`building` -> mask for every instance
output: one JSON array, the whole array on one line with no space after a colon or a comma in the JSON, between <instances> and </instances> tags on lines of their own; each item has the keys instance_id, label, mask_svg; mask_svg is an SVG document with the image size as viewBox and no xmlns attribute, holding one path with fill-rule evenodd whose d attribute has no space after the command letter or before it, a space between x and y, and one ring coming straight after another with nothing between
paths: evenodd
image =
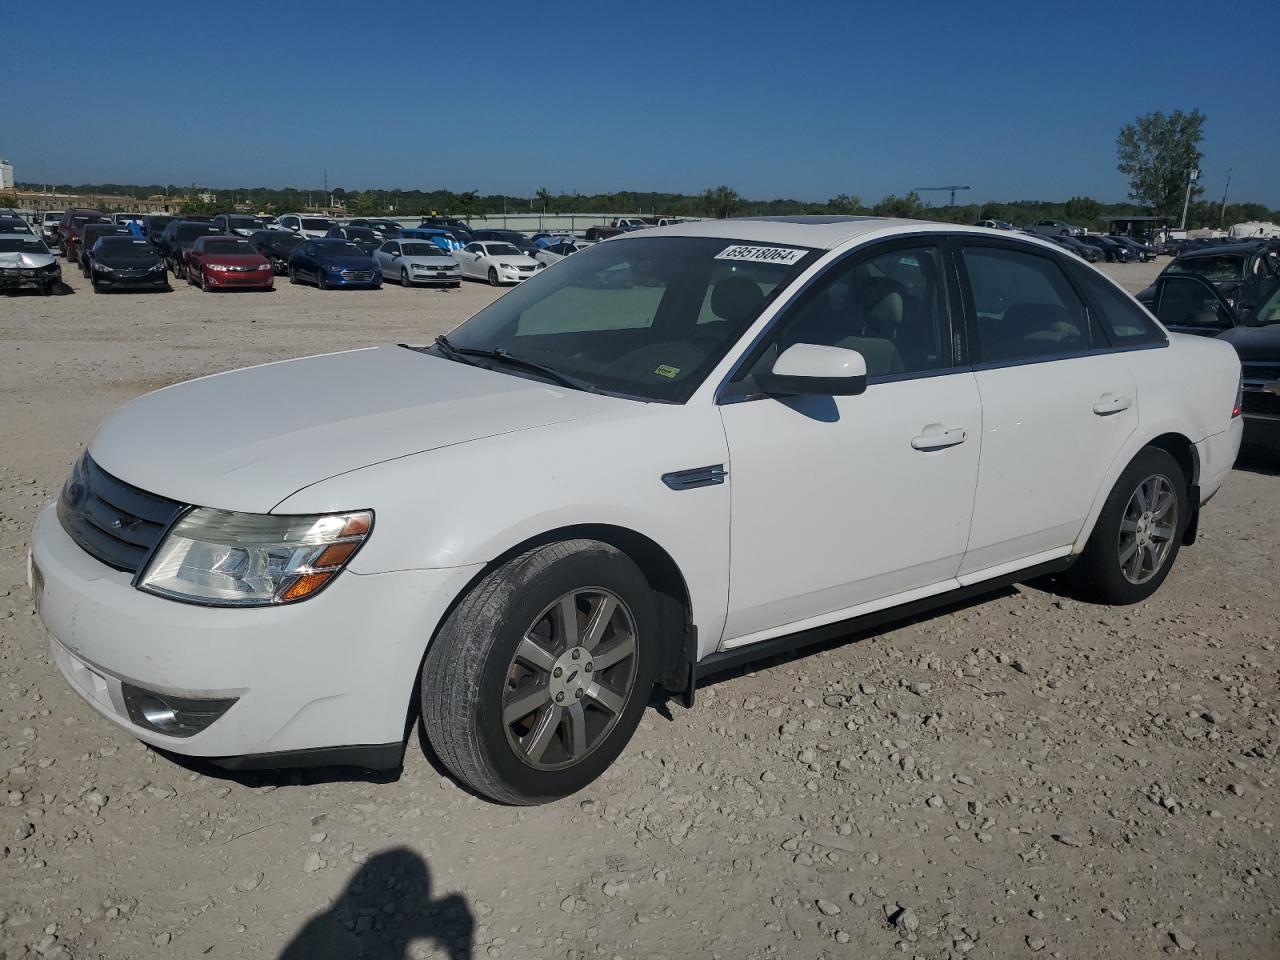
<instances>
[{"instance_id":1,"label":"building","mask_svg":"<svg viewBox=\"0 0 1280 960\"><path fill-rule=\"evenodd\" d=\"M7 159L0 158L0 190L10 190L14 188L14 176L12 164Z\"/></svg>"}]
</instances>

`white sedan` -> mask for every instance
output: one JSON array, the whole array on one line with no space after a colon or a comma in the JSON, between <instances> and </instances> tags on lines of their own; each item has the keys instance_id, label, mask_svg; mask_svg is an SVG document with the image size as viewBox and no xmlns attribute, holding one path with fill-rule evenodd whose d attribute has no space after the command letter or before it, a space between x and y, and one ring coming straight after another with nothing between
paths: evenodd
<instances>
[{"instance_id":1,"label":"white sedan","mask_svg":"<svg viewBox=\"0 0 1280 960\"><path fill-rule=\"evenodd\" d=\"M533 256L538 262L548 266L561 260L568 256L585 249L594 243L583 240L562 240L541 249Z\"/></svg>"},{"instance_id":2,"label":"white sedan","mask_svg":"<svg viewBox=\"0 0 1280 960\"><path fill-rule=\"evenodd\" d=\"M526 280L545 265L522 253L513 244L496 241L476 241L466 245L456 254L461 267L463 276L472 279L485 280L492 285L513 284Z\"/></svg>"},{"instance_id":3,"label":"white sedan","mask_svg":"<svg viewBox=\"0 0 1280 960\"><path fill-rule=\"evenodd\" d=\"M1069 574L1079 595L1105 605L1143 602L1160 587L1230 469L1241 441L1240 361L1228 343L1169 333L1114 282L1049 241L930 222L825 217L697 222L627 234L572 255L427 345L387 345L258 366L168 387L130 402L101 426L34 530L28 577L57 665L73 688L102 716L155 747L236 767L341 763L386 769L402 762L407 716L419 715L431 746L450 772L477 792L508 803L537 803L576 792L597 778L627 746L656 686L691 699L702 676L1053 572ZM1066 628L1047 642L1067 647L1078 639Z\"/></svg>"},{"instance_id":4,"label":"white sedan","mask_svg":"<svg viewBox=\"0 0 1280 960\"><path fill-rule=\"evenodd\" d=\"M432 242L425 240L393 240L385 242L374 251L373 256L384 278L397 281L404 287L420 284L459 287L461 283L461 268L455 257Z\"/></svg>"}]
</instances>

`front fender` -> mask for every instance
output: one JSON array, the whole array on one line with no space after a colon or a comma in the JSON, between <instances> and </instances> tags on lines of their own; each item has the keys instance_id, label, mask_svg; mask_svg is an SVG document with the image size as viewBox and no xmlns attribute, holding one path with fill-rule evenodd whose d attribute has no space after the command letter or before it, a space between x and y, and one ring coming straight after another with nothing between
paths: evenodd
<instances>
[{"instance_id":1,"label":"front fender","mask_svg":"<svg viewBox=\"0 0 1280 960\"><path fill-rule=\"evenodd\" d=\"M638 404L625 412L513 432L380 463L325 480L296 492L277 506L275 513L312 513L369 507L375 511L375 530L350 567L356 573L449 568L488 563L522 543L562 527L605 524L638 533L657 544L674 560L687 586L701 648L715 649L723 631L728 592L730 502L727 482L675 491L661 481L665 473L728 463L727 446L717 407Z\"/></svg>"}]
</instances>

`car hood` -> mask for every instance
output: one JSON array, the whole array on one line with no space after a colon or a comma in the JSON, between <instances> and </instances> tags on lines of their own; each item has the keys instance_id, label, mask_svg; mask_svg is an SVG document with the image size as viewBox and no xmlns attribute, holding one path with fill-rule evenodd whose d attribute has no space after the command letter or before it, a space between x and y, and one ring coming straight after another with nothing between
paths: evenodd
<instances>
[{"instance_id":1,"label":"car hood","mask_svg":"<svg viewBox=\"0 0 1280 960\"><path fill-rule=\"evenodd\" d=\"M1266 326L1239 326L1220 334L1219 338L1230 343L1235 349L1243 362L1256 361L1280 362L1280 324L1270 324Z\"/></svg>"},{"instance_id":2,"label":"car hood","mask_svg":"<svg viewBox=\"0 0 1280 960\"><path fill-rule=\"evenodd\" d=\"M365 466L483 438L569 421L631 406L634 401L581 392L460 363L400 347L386 346L273 363L219 374L171 386L132 400L101 427L89 445L90 454L104 470L142 489L183 502L231 510L266 512L303 487Z\"/></svg>"},{"instance_id":3,"label":"car hood","mask_svg":"<svg viewBox=\"0 0 1280 960\"><path fill-rule=\"evenodd\" d=\"M261 266L266 263L266 258L260 254L254 253L252 254L206 254L204 258L206 263L233 266Z\"/></svg>"},{"instance_id":4,"label":"car hood","mask_svg":"<svg viewBox=\"0 0 1280 960\"><path fill-rule=\"evenodd\" d=\"M0 256L0 267L15 268L36 268L45 267L55 262L55 258L52 254L17 252L2 252Z\"/></svg>"}]
</instances>

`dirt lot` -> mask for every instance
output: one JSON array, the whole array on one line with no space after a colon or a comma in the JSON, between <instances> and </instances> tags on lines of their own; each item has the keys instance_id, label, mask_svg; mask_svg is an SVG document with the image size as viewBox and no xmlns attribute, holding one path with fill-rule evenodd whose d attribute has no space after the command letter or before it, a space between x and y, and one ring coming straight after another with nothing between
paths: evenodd
<instances>
[{"instance_id":1,"label":"dirt lot","mask_svg":"<svg viewBox=\"0 0 1280 960\"><path fill-rule=\"evenodd\" d=\"M578 958L961 956L1145 957L1182 952L1221 958L1280 957L1280 850L1276 839L1280 693L1277 646L1280 478L1267 466L1238 469L1202 519L1200 544L1185 553L1155 601L1125 610L1090 607L1034 586L702 686L696 709L652 708L619 764L584 794L540 809L507 809L471 797L440 774L413 743L399 779L306 774L233 778L178 766L98 718L56 674L24 581L30 526L99 422L126 399L162 385L235 366L380 342L428 340L491 299L490 289L326 292L283 285L274 294L95 295L75 276L73 295L0 299L0 943L0 958L475 956ZM1150 280L1154 266L1117 268L1134 291Z\"/></svg>"}]
</instances>

